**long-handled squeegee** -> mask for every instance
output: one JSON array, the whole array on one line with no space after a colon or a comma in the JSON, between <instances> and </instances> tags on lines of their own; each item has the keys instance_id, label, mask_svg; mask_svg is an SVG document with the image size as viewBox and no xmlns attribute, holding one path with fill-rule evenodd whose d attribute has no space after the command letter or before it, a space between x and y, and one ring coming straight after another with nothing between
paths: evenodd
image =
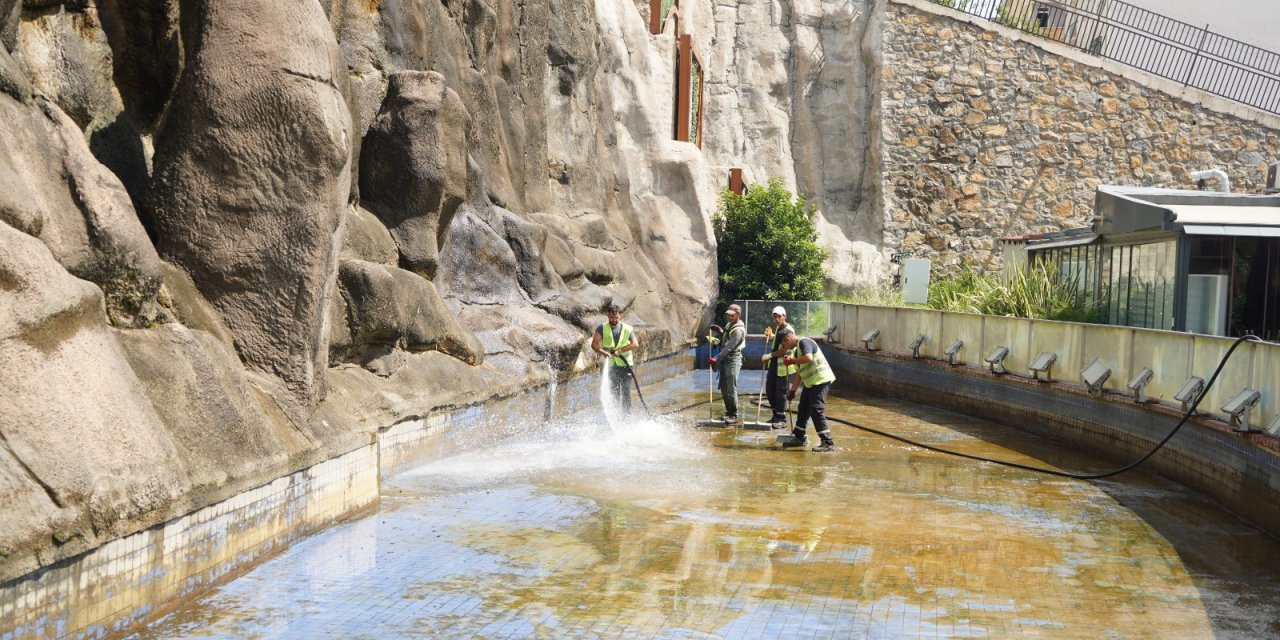
<instances>
[{"instance_id":1,"label":"long-handled squeegee","mask_svg":"<svg viewBox=\"0 0 1280 640\"><path fill-rule=\"evenodd\" d=\"M741 428L746 430L761 431L770 431L774 429L772 423L766 422L761 422L761 411L764 404L764 393L763 393L768 372L768 367L773 365L772 360L761 363L761 380L756 405L757 409L755 421L747 421L742 423ZM769 340L772 338L772 330L768 326L765 331L765 348L768 349Z\"/></svg>"},{"instance_id":2,"label":"long-handled squeegee","mask_svg":"<svg viewBox=\"0 0 1280 640\"><path fill-rule=\"evenodd\" d=\"M721 341L713 335L717 332L723 333L723 329L717 325L712 324L709 328L706 338L708 347L708 420L697 420L696 426L700 428L716 428L728 426L723 419L715 419L713 410L714 402L713 390L714 384L713 380L714 360L716 352L714 347Z\"/></svg>"}]
</instances>

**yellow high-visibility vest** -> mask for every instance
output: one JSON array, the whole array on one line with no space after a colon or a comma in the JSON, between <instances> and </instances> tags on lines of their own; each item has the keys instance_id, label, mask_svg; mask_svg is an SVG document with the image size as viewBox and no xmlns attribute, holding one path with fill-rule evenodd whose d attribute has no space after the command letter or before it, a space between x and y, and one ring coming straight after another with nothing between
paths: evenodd
<instances>
[{"instance_id":1,"label":"yellow high-visibility vest","mask_svg":"<svg viewBox=\"0 0 1280 640\"><path fill-rule=\"evenodd\" d=\"M814 386L835 381L834 373L823 353L816 343L809 338L801 338L802 342L808 339L814 346L814 352L811 356L811 361L798 366L798 372L805 388L810 388ZM797 357L804 355L798 344L794 351Z\"/></svg>"},{"instance_id":2,"label":"yellow high-visibility vest","mask_svg":"<svg viewBox=\"0 0 1280 640\"><path fill-rule=\"evenodd\" d=\"M732 353L740 353L744 350L746 341L746 328L744 323L740 320L735 324L730 326L725 332L727 341L729 335L735 331L739 331L742 333L741 338Z\"/></svg>"},{"instance_id":3,"label":"yellow high-visibility vest","mask_svg":"<svg viewBox=\"0 0 1280 640\"><path fill-rule=\"evenodd\" d=\"M602 347L607 350L629 346L632 342L633 328L625 323L620 323L621 328L616 346L614 342L613 330L606 321L601 325ZM629 351L619 356L615 356L611 358L613 366L622 367L629 367L634 363L633 352Z\"/></svg>"},{"instance_id":4,"label":"yellow high-visibility vest","mask_svg":"<svg viewBox=\"0 0 1280 640\"><path fill-rule=\"evenodd\" d=\"M772 359L776 362L776 376L783 377L796 373L797 369L794 365L788 366L783 363L783 356ZM779 350L782 345L780 341L782 332L786 329L791 328L789 324L784 324L783 328L775 332L770 352L775 352Z\"/></svg>"}]
</instances>

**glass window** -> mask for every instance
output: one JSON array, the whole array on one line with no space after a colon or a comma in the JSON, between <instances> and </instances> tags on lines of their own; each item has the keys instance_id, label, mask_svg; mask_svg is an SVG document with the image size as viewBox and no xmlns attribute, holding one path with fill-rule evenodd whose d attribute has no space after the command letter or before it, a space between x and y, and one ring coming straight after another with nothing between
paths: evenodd
<instances>
[{"instance_id":1,"label":"glass window","mask_svg":"<svg viewBox=\"0 0 1280 640\"><path fill-rule=\"evenodd\" d=\"M1043 29L1049 27L1049 21L1050 11L1048 7L1044 6L1037 7L1036 16L1036 20L1037 26Z\"/></svg>"},{"instance_id":2,"label":"glass window","mask_svg":"<svg viewBox=\"0 0 1280 640\"><path fill-rule=\"evenodd\" d=\"M1176 275L1176 245L1175 240L1137 245L1122 245L1102 248L1103 258L1100 272L1104 279L1106 315L1108 322L1112 324L1148 328L1171 329L1173 321L1173 300Z\"/></svg>"},{"instance_id":3,"label":"glass window","mask_svg":"<svg viewBox=\"0 0 1280 640\"><path fill-rule=\"evenodd\" d=\"M1111 318L1111 311L1114 307L1114 284L1111 278L1112 274L1111 265L1114 248L1099 246L1099 266L1098 270L1099 278L1099 298L1104 310L1104 322L1112 323Z\"/></svg>"},{"instance_id":4,"label":"glass window","mask_svg":"<svg viewBox=\"0 0 1280 640\"><path fill-rule=\"evenodd\" d=\"M1233 264L1230 283L1231 303L1230 334L1235 336L1252 334L1271 340L1276 334L1276 310L1277 266L1280 261L1280 242L1273 238L1241 237L1232 239Z\"/></svg>"},{"instance_id":5,"label":"glass window","mask_svg":"<svg viewBox=\"0 0 1280 640\"><path fill-rule=\"evenodd\" d=\"M1190 236L1189 240L1190 252L1189 274L1216 275L1228 275L1230 270L1231 252L1229 246L1231 239L1223 237Z\"/></svg>"}]
</instances>

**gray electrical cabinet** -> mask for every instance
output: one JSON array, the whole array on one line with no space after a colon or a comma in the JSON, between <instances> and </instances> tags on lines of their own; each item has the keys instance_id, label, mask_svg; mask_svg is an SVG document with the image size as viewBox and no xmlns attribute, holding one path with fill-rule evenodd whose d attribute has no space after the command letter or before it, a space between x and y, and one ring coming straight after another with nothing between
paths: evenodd
<instances>
[{"instance_id":1,"label":"gray electrical cabinet","mask_svg":"<svg viewBox=\"0 0 1280 640\"><path fill-rule=\"evenodd\" d=\"M902 261L902 286L904 294L904 301L908 303L921 304L926 304L928 300L929 282L930 278L931 262L927 259L909 258Z\"/></svg>"}]
</instances>

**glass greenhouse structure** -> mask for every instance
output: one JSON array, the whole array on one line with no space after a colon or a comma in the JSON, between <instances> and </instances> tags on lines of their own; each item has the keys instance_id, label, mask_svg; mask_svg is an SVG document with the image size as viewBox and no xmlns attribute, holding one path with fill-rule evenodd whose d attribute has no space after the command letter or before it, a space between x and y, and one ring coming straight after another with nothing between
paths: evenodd
<instances>
[{"instance_id":1,"label":"glass greenhouse structure","mask_svg":"<svg viewBox=\"0 0 1280 640\"><path fill-rule=\"evenodd\" d=\"M1252 333L1269 340L1280 338L1280 197L1133 187L1101 186L1096 193L1093 227L1003 240L1006 268L1018 268L1034 260L1050 260L1101 303L1103 322L1110 324L1231 336Z\"/></svg>"}]
</instances>

